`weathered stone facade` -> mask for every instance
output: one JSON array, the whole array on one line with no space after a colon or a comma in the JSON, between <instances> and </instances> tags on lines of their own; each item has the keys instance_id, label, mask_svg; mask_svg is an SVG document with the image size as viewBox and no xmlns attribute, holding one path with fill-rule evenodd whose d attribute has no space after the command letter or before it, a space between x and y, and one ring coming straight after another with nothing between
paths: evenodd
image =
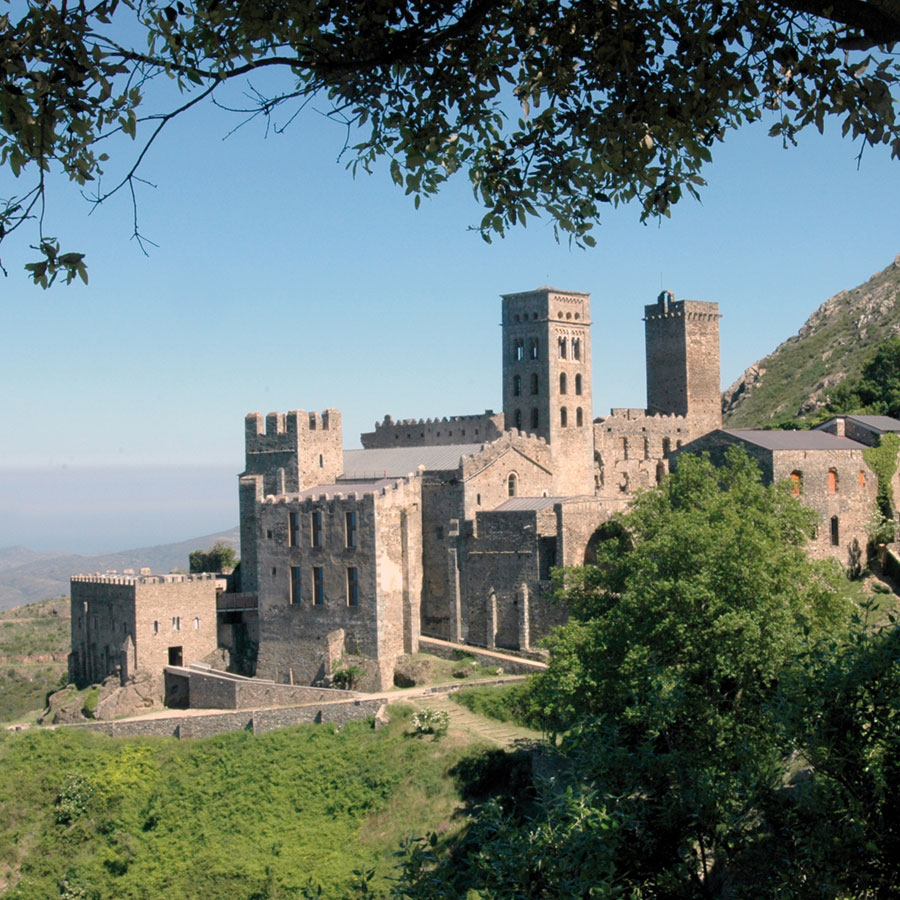
<instances>
[{"instance_id":1,"label":"weathered stone facade","mask_svg":"<svg viewBox=\"0 0 900 900\"><path fill-rule=\"evenodd\" d=\"M613 409L609 416L593 418L589 294L545 288L502 296L502 412L419 420L385 418L361 438L363 449L344 449L339 411L248 414L245 425L246 461L239 483L241 539L241 592L220 598L219 642L232 650L232 669L271 680L258 697L278 694L277 685L331 685L338 670L352 671L360 690L389 688L400 656L416 652L420 637L535 656L540 639L566 618L567 610L551 598L553 568L592 562L596 542L637 491L657 484L683 452L708 452L718 462L728 446L739 442L760 464L767 481L791 479L801 499L818 511L821 525L810 552L854 567L864 555L877 484L861 453L884 430L900 431L900 423L847 418L814 432L745 432L721 430L718 304L677 300L667 291L645 309L647 409ZM202 578L164 581L73 579L73 670L80 680L97 680L113 670L126 674L139 664L158 667L198 659L212 651L216 636L172 639L170 623L212 622L216 607L214 581ZM240 681L215 681L222 705L251 690ZM172 675L173 697L188 680ZM234 662L241 657L255 663L243 671Z\"/></svg>"},{"instance_id":2,"label":"weathered stone facade","mask_svg":"<svg viewBox=\"0 0 900 900\"><path fill-rule=\"evenodd\" d=\"M70 582L72 647L69 663L71 681L81 685L100 682L110 675L119 675L123 684L140 668L151 672L160 679L159 694L163 669L168 665L181 665L203 660L217 649L216 593L226 582L211 574L192 575L74 575Z\"/></svg>"},{"instance_id":3,"label":"weathered stone facade","mask_svg":"<svg viewBox=\"0 0 900 900\"><path fill-rule=\"evenodd\" d=\"M808 546L811 555L821 558L832 556L851 570L865 564L868 530L874 510L877 487L876 478L863 459L864 444L822 431L785 431L725 430L719 429L688 444L674 458L675 465L680 453L708 453L714 463L721 464L728 446L739 445L759 464L765 483L789 482L793 493L819 515L815 537Z\"/></svg>"}]
</instances>

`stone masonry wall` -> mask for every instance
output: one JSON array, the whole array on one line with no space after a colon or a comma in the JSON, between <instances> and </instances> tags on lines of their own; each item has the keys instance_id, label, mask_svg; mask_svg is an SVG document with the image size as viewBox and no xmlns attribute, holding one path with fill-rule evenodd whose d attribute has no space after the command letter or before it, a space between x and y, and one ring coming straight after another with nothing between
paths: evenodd
<instances>
[{"instance_id":1,"label":"stone masonry wall","mask_svg":"<svg viewBox=\"0 0 900 900\"><path fill-rule=\"evenodd\" d=\"M195 575L125 576L73 576L71 580L72 632L72 673L78 683L97 682L119 670L126 679L139 667L160 675L160 692L162 669L177 657L179 665L202 660L217 648L216 594L217 580L214 574Z\"/></svg>"},{"instance_id":2,"label":"stone masonry wall","mask_svg":"<svg viewBox=\"0 0 900 900\"><path fill-rule=\"evenodd\" d=\"M413 652L418 631L417 612L421 592L420 479L414 475L407 480L398 479L376 491L323 494L304 498L285 496L269 498L260 505L258 515L263 536L259 543L259 588L260 640L257 674L279 682L313 683L331 674L333 663L344 656L360 656L377 661L378 673L368 690L392 685L393 663L404 651ZM351 569L356 571L357 603L351 601ZM314 546L313 519L321 522L319 546ZM348 515L355 516L355 539L348 538ZM291 541L291 516L296 516L295 543ZM316 578L322 578L318 593Z\"/></svg>"},{"instance_id":3,"label":"stone masonry wall","mask_svg":"<svg viewBox=\"0 0 900 900\"><path fill-rule=\"evenodd\" d=\"M375 423L375 431L361 434L361 442L364 449L418 446L426 446L489 442L501 436L504 429L504 415L488 409L482 414L446 417L439 419L407 419L395 421L387 414L383 421Z\"/></svg>"}]
</instances>

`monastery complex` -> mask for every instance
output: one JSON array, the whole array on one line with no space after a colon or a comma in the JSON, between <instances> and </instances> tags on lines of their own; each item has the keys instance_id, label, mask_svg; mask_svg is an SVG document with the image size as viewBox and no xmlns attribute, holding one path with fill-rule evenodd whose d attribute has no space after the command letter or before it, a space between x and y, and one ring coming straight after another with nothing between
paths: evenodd
<instances>
[{"instance_id":1,"label":"monastery complex","mask_svg":"<svg viewBox=\"0 0 900 900\"><path fill-rule=\"evenodd\" d=\"M675 299L669 291L644 308L647 384L646 409L619 408L595 419L592 401L590 294L546 288L502 296L502 411L419 421L385 418L361 438L362 449L344 449L340 411L249 414L245 422L245 467L239 482L241 553L240 582L211 576L78 576L72 579L72 679L81 684L150 667L157 674L207 659L225 647L234 670L279 684L328 686L338 666L356 666L362 690L388 689L401 656L417 652L422 637L536 658L538 641L567 616L564 607L549 600L552 568L590 563L606 522L639 490L656 485L683 452L707 452L718 462L729 445L739 443L760 463L766 481L790 479L797 494L820 513L820 525L810 551L853 566L866 557L867 529L875 508L876 481L861 452L885 431L900 431L900 422L884 417L845 417L806 432L722 430L718 303Z\"/></svg>"}]
</instances>

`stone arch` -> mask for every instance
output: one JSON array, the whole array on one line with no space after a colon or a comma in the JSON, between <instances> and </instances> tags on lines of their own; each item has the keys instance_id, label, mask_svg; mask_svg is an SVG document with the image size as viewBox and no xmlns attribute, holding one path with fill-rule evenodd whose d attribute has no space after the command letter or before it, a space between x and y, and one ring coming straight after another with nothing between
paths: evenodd
<instances>
[{"instance_id":1,"label":"stone arch","mask_svg":"<svg viewBox=\"0 0 900 900\"><path fill-rule=\"evenodd\" d=\"M630 535L618 521L610 520L600 525L594 532L589 540L585 550L584 565L597 565L597 551L600 545L611 541L616 543L616 549L619 556L633 549L633 542Z\"/></svg>"}]
</instances>

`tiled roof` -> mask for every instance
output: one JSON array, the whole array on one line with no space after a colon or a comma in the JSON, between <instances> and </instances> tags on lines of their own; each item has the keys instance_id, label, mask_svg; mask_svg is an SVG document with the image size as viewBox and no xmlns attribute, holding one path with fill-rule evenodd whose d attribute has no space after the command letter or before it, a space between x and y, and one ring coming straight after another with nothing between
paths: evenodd
<instances>
[{"instance_id":1,"label":"tiled roof","mask_svg":"<svg viewBox=\"0 0 900 900\"><path fill-rule=\"evenodd\" d=\"M724 429L724 433L769 450L840 450L865 449L865 445L844 437L840 437L826 432L813 430L807 431L790 430L786 431L738 429Z\"/></svg>"},{"instance_id":2,"label":"tiled roof","mask_svg":"<svg viewBox=\"0 0 900 900\"><path fill-rule=\"evenodd\" d=\"M373 449L343 450L343 479L373 478L405 475L416 470L418 466L424 465L427 471L444 471L458 468L461 457L471 455L480 451L484 445L478 443L431 446Z\"/></svg>"}]
</instances>

